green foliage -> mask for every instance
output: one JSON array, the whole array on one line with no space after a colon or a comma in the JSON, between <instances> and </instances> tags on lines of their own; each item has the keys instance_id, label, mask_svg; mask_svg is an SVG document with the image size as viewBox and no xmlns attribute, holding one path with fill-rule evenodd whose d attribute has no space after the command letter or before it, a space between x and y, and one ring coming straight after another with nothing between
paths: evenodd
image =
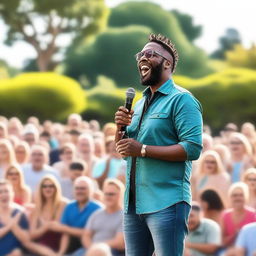
<instances>
[{"instance_id":1,"label":"green foliage","mask_svg":"<svg viewBox=\"0 0 256 256\"><path fill-rule=\"evenodd\" d=\"M0 59L0 80L2 79L6 79L17 74L18 74L18 70L17 70L14 68L9 66L5 61Z\"/></svg>"},{"instance_id":2,"label":"green foliage","mask_svg":"<svg viewBox=\"0 0 256 256\"><path fill-rule=\"evenodd\" d=\"M78 83L70 78L52 73L24 73L12 79L0 80L0 110L1 114L8 117L17 116L25 121L31 115L37 116L42 120L47 119L58 120L62 120L67 117L70 113L77 112L81 112L85 107L85 94Z\"/></svg>"},{"instance_id":3,"label":"green foliage","mask_svg":"<svg viewBox=\"0 0 256 256\"><path fill-rule=\"evenodd\" d=\"M104 75L114 80L119 87L127 87L132 86L140 88L139 81L139 77L134 56L144 45L145 40L150 32L149 28L140 26L129 26L131 27L109 29L99 35L95 40L78 50L77 53L72 53L67 57L66 64L66 69L65 73L69 76L82 80L84 73L91 84L96 84L97 75Z\"/></svg>"},{"instance_id":4,"label":"green foliage","mask_svg":"<svg viewBox=\"0 0 256 256\"><path fill-rule=\"evenodd\" d=\"M225 35L220 38L219 40L220 48L215 51L211 54L211 57L217 59L225 59L225 55L226 51L231 50L233 49L236 44L240 44L241 42L240 34L239 33L236 29L230 28L228 30L227 28Z\"/></svg>"},{"instance_id":5,"label":"green foliage","mask_svg":"<svg viewBox=\"0 0 256 256\"><path fill-rule=\"evenodd\" d=\"M189 41L193 41L202 35L202 26L200 25L194 25L193 23L193 19L190 15L182 13L177 10L174 10L170 12L175 16L178 21L180 25L182 30L186 36Z\"/></svg>"},{"instance_id":6,"label":"green foliage","mask_svg":"<svg viewBox=\"0 0 256 256\"><path fill-rule=\"evenodd\" d=\"M178 74L183 74L187 76L196 77L200 77L209 74L212 70L208 67L207 63L208 59L205 53L200 49L195 46L188 40L187 35L183 33L182 27L177 19L174 14L163 9L158 5L153 3L145 2L128 2L119 5L111 10L109 18L109 26L116 27L123 27L131 25L137 25L146 26L150 28L154 33L160 33L168 37L173 41L175 45L178 50L180 56L180 60L176 72ZM143 43L147 43L147 38L145 38Z\"/></svg>"},{"instance_id":7,"label":"green foliage","mask_svg":"<svg viewBox=\"0 0 256 256\"><path fill-rule=\"evenodd\" d=\"M256 108L255 104L256 86L256 72L248 69L239 69L234 68L232 69L227 69L221 72L216 73L200 79L193 79L185 77L176 77L175 82L191 91L199 100L202 104L204 112L204 122L210 125L215 131L222 128L226 123L231 122L241 124L246 121L256 122Z\"/></svg>"},{"instance_id":8,"label":"green foliage","mask_svg":"<svg viewBox=\"0 0 256 256\"><path fill-rule=\"evenodd\" d=\"M83 114L83 117L88 120L95 119L99 120L103 123L108 122L114 122L114 115L117 110L119 106L124 105L125 99L125 95L126 89L117 88L115 84L112 80L102 76L97 78L97 85L92 89L87 91L87 102L89 103L86 109ZM135 102L142 96L141 92L136 92L136 96L133 102Z\"/></svg>"},{"instance_id":9,"label":"green foliage","mask_svg":"<svg viewBox=\"0 0 256 256\"><path fill-rule=\"evenodd\" d=\"M37 64L40 71L53 70L56 64L53 59L54 55L61 52L62 46L56 42L62 40L62 36L69 35L73 41L82 36L85 37L94 34L99 31L104 27L105 28L108 12L103 0L41 0L1 0L0 9L0 16L8 27L6 43L10 45L18 41L23 40L33 47L37 54Z\"/></svg>"},{"instance_id":10,"label":"green foliage","mask_svg":"<svg viewBox=\"0 0 256 256\"><path fill-rule=\"evenodd\" d=\"M253 69L256 69L256 46L254 45L252 45L249 49L245 49L242 45L235 45L233 50L227 51L226 54L226 58L227 62L230 66L237 67L241 67Z\"/></svg>"}]
</instances>

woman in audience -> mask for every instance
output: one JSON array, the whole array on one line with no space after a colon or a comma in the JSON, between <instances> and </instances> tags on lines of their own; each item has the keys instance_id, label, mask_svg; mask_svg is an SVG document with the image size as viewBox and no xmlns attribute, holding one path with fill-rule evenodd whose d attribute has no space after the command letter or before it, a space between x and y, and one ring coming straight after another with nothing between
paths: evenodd
<instances>
[{"instance_id":1,"label":"woman in audience","mask_svg":"<svg viewBox=\"0 0 256 256\"><path fill-rule=\"evenodd\" d=\"M200 202L204 215L205 218L211 219L218 223L219 225L221 222L221 216L224 209L224 205L218 193L213 189L205 189L200 195Z\"/></svg>"},{"instance_id":2,"label":"woman in audience","mask_svg":"<svg viewBox=\"0 0 256 256\"><path fill-rule=\"evenodd\" d=\"M23 127L23 126L19 118L15 117L14 117L10 118L10 119L8 123L8 132L10 135L14 135L18 138L21 138Z\"/></svg>"},{"instance_id":3,"label":"woman in audience","mask_svg":"<svg viewBox=\"0 0 256 256\"><path fill-rule=\"evenodd\" d=\"M74 144L70 143L65 143L60 149L59 154L60 152L60 157L61 161L57 162L54 165L53 163L53 168L57 170L62 178L67 178L69 175L69 165L74 161L76 152L76 148L75 148Z\"/></svg>"},{"instance_id":4,"label":"woman in audience","mask_svg":"<svg viewBox=\"0 0 256 256\"><path fill-rule=\"evenodd\" d=\"M230 185L230 178L228 174L224 169L222 162L218 153L212 150L208 150L203 153L200 159L198 164L198 168L196 173L197 177L196 188L197 199L199 199L200 195L200 193L204 190L208 188L213 188L218 192L225 204L227 203L227 192Z\"/></svg>"},{"instance_id":5,"label":"woman in audience","mask_svg":"<svg viewBox=\"0 0 256 256\"><path fill-rule=\"evenodd\" d=\"M30 188L26 185L25 185L23 173L20 168L17 164L13 164L9 166L9 167L6 171L5 175L5 179L9 181L12 185L14 193L14 202L21 205L25 205L31 202L31 192Z\"/></svg>"},{"instance_id":6,"label":"woman in audience","mask_svg":"<svg viewBox=\"0 0 256 256\"><path fill-rule=\"evenodd\" d=\"M8 133L7 128L5 124L6 123L0 122L0 139L3 139L8 137Z\"/></svg>"},{"instance_id":7,"label":"woman in audience","mask_svg":"<svg viewBox=\"0 0 256 256\"><path fill-rule=\"evenodd\" d=\"M44 245L56 252L59 250L60 241L61 237L61 233L56 232L51 230L51 225L52 221L59 221L66 203L62 197L61 193L61 189L59 184L57 180L51 175L46 175L41 181L38 187L35 203L35 208L32 213L31 220L31 225L30 230L31 238L39 243L39 244Z\"/></svg>"},{"instance_id":8,"label":"woman in audience","mask_svg":"<svg viewBox=\"0 0 256 256\"><path fill-rule=\"evenodd\" d=\"M20 141L15 147L15 152L17 163L21 165L24 164L28 163L29 162L30 152L30 148L27 142L23 141Z\"/></svg>"},{"instance_id":9,"label":"woman in audience","mask_svg":"<svg viewBox=\"0 0 256 256\"><path fill-rule=\"evenodd\" d=\"M249 195L248 206L250 206L255 209L256 209L256 169L254 168L250 168L244 173L243 177L243 181L248 185L249 189Z\"/></svg>"},{"instance_id":10,"label":"woman in audience","mask_svg":"<svg viewBox=\"0 0 256 256\"><path fill-rule=\"evenodd\" d=\"M231 154L228 147L226 145L222 144L217 144L213 146L213 150L217 152L219 155L222 161L222 163L226 171L231 169L231 165L230 160Z\"/></svg>"},{"instance_id":11,"label":"woman in audience","mask_svg":"<svg viewBox=\"0 0 256 256\"><path fill-rule=\"evenodd\" d=\"M5 139L0 139L0 178L3 178L5 175L6 169L12 164L16 162L14 151L12 145L9 140Z\"/></svg>"},{"instance_id":12,"label":"woman in audience","mask_svg":"<svg viewBox=\"0 0 256 256\"><path fill-rule=\"evenodd\" d=\"M221 222L223 242L223 246L227 248L233 246L236 238L241 228L248 223L255 222L256 220L255 210L246 206L248 199L249 195L249 191L248 187L245 183L241 182L237 182L232 185L229 190L229 199L231 203L231 208L224 211Z\"/></svg>"},{"instance_id":13,"label":"woman in audience","mask_svg":"<svg viewBox=\"0 0 256 256\"><path fill-rule=\"evenodd\" d=\"M237 182L241 180L241 177L244 171L249 168L252 167L252 147L248 140L243 134L235 132L234 132L230 135L229 140L229 146L231 154L231 171L230 169L231 177L231 181L232 183Z\"/></svg>"}]
</instances>

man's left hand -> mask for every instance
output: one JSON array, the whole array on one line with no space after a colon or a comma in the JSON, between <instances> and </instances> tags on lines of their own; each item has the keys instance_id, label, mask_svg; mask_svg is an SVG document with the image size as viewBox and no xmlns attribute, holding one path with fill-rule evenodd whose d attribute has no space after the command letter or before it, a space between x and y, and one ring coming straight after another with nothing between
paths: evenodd
<instances>
[{"instance_id":1,"label":"man's left hand","mask_svg":"<svg viewBox=\"0 0 256 256\"><path fill-rule=\"evenodd\" d=\"M117 142L116 147L117 152L121 154L123 156L121 157L126 157L130 156L135 157L139 157L141 156L141 152L142 144L135 140L130 138L126 139L123 139Z\"/></svg>"}]
</instances>

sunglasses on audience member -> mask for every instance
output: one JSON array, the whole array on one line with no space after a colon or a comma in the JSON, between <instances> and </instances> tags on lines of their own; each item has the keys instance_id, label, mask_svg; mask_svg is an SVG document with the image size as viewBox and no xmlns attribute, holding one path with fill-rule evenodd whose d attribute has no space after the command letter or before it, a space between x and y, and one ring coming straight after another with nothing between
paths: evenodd
<instances>
[{"instance_id":1,"label":"sunglasses on audience member","mask_svg":"<svg viewBox=\"0 0 256 256\"><path fill-rule=\"evenodd\" d=\"M51 184L47 185L46 184L41 186L43 187L41 188L55 188L55 185Z\"/></svg>"},{"instance_id":2,"label":"sunglasses on audience member","mask_svg":"<svg viewBox=\"0 0 256 256\"><path fill-rule=\"evenodd\" d=\"M105 196L114 196L118 193L114 193L108 192L110 193L104 193Z\"/></svg>"}]
</instances>

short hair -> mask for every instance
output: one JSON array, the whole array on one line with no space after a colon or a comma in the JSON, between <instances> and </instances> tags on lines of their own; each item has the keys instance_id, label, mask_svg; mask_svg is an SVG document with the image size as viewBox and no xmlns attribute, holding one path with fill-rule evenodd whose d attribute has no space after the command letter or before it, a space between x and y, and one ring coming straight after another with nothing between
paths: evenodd
<instances>
[{"instance_id":1,"label":"short hair","mask_svg":"<svg viewBox=\"0 0 256 256\"><path fill-rule=\"evenodd\" d=\"M175 49L175 45L171 42L171 40L167 38L167 37L160 34L157 35L152 33L152 34L149 35L149 42L154 42L161 45L165 50L169 52L172 57L173 61L172 66L172 72L176 72L175 71L178 61L179 57L176 47Z\"/></svg>"},{"instance_id":2,"label":"short hair","mask_svg":"<svg viewBox=\"0 0 256 256\"><path fill-rule=\"evenodd\" d=\"M224 208L224 206L221 198L217 191L216 191L212 189L206 189L201 193L200 198L201 200L207 202L209 211L210 210L223 210Z\"/></svg>"},{"instance_id":3,"label":"short hair","mask_svg":"<svg viewBox=\"0 0 256 256\"><path fill-rule=\"evenodd\" d=\"M75 161L73 162L69 165L69 169L72 170L76 170L85 171L87 168L87 164L85 162L79 161Z\"/></svg>"}]
</instances>

